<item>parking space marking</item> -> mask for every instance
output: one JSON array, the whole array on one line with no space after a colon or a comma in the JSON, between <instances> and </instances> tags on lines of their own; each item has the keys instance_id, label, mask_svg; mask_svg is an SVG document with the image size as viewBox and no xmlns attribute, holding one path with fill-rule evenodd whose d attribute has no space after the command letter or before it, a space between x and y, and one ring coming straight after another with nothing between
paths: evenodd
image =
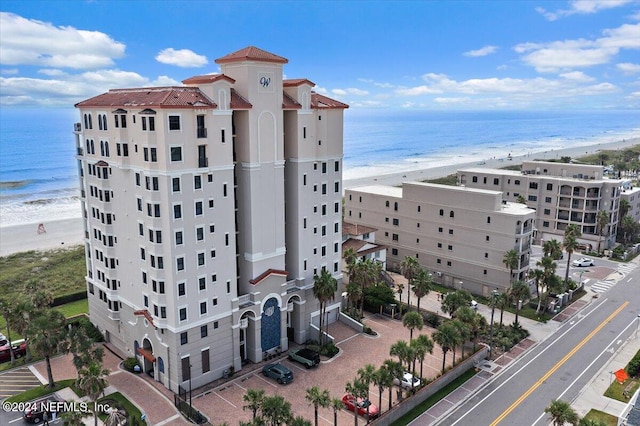
<instances>
[{"instance_id":1,"label":"parking space marking","mask_svg":"<svg viewBox=\"0 0 640 426\"><path fill-rule=\"evenodd\" d=\"M272 382L267 380L259 374L256 374L256 377L273 387L276 388L278 387L272 383L270 383Z\"/></svg>"},{"instance_id":2,"label":"parking space marking","mask_svg":"<svg viewBox=\"0 0 640 426\"><path fill-rule=\"evenodd\" d=\"M222 396L216 391L214 391L215 394L224 401L231 405L232 407L237 408L237 406Z\"/></svg>"}]
</instances>

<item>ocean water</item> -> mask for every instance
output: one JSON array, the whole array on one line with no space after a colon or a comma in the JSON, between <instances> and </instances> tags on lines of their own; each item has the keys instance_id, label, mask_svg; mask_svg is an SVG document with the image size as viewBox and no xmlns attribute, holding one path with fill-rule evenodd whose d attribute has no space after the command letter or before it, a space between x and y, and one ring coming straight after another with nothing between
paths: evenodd
<instances>
[{"instance_id":1,"label":"ocean water","mask_svg":"<svg viewBox=\"0 0 640 426\"><path fill-rule=\"evenodd\" d=\"M534 153L551 158L552 150L569 147L616 141L640 136L640 113L636 111L619 111L541 112L519 111L448 112L350 109L345 112L344 129L344 179L348 179L437 166L478 161L495 157L499 158ZM81 217L73 128L73 123L80 121L75 109L12 109L4 107L0 109L0 226L44 222L48 220Z\"/></svg>"}]
</instances>

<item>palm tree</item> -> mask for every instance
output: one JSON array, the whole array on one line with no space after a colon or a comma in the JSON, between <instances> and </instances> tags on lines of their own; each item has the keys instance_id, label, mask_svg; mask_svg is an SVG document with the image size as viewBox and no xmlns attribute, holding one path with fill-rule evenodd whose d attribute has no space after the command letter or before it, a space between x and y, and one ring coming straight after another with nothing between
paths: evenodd
<instances>
[{"instance_id":1,"label":"palm tree","mask_svg":"<svg viewBox=\"0 0 640 426\"><path fill-rule=\"evenodd\" d=\"M600 249L602 238L604 235L604 231L606 230L607 226L610 222L610 218L608 213L604 210L600 210L597 215L597 219L596 219L599 238L598 243L597 253L600 253Z\"/></svg>"},{"instance_id":2,"label":"palm tree","mask_svg":"<svg viewBox=\"0 0 640 426\"><path fill-rule=\"evenodd\" d=\"M293 416L291 407L291 403L286 400L282 395L271 395L264 398L261 409L262 415L266 423L271 426L279 426L284 423L288 423L292 420Z\"/></svg>"},{"instance_id":3,"label":"palm tree","mask_svg":"<svg viewBox=\"0 0 640 426\"><path fill-rule=\"evenodd\" d=\"M106 378L110 374L108 370L103 368L102 364L97 362L91 362L88 366L84 367L78 371L78 377L76 380L76 386L88 396L90 400L94 402L93 407L94 413L94 425L98 426L98 414L96 411L96 401L103 393L109 383Z\"/></svg>"},{"instance_id":4,"label":"palm tree","mask_svg":"<svg viewBox=\"0 0 640 426\"><path fill-rule=\"evenodd\" d=\"M331 400L330 396L329 391L325 389L321 391L318 386L314 386L306 389L306 398L314 407L314 422L315 426L318 426L318 408L321 407L326 408L330 406Z\"/></svg>"},{"instance_id":5,"label":"palm tree","mask_svg":"<svg viewBox=\"0 0 640 426\"><path fill-rule=\"evenodd\" d=\"M347 296L350 303L354 308L357 308L357 302L361 301L363 296L362 287L356 282L349 282L346 287Z\"/></svg>"},{"instance_id":6,"label":"palm tree","mask_svg":"<svg viewBox=\"0 0 640 426\"><path fill-rule=\"evenodd\" d=\"M54 388L55 384L53 377L51 366L50 357L56 354L60 343L64 339L66 319L62 313L56 310L46 309L37 312L28 326L27 331L32 349L45 358L48 378L48 384L50 388Z\"/></svg>"},{"instance_id":7,"label":"palm tree","mask_svg":"<svg viewBox=\"0 0 640 426\"><path fill-rule=\"evenodd\" d=\"M562 252L562 248L558 240L554 239L551 239L544 242L542 247L543 249L543 254L546 256L550 256L552 259L557 260L561 258Z\"/></svg>"},{"instance_id":8,"label":"palm tree","mask_svg":"<svg viewBox=\"0 0 640 426\"><path fill-rule=\"evenodd\" d=\"M32 318L35 313L35 309L31 303L26 301L21 301L14 305L11 312L12 318L12 326L16 332L20 334L26 343L26 348L25 361L31 361L31 355L30 344L28 340L27 330Z\"/></svg>"},{"instance_id":9,"label":"palm tree","mask_svg":"<svg viewBox=\"0 0 640 426\"><path fill-rule=\"evenodd\" d=\"M412 289L417 300L417 309L420 313L420 304L421 298L427 296L431 289L431 275L424 269L420 268L415 275L413 279L413 285Z\"/></svg>"},{"instance_id":10,"label":"palm tree","mask_svg":"<svg viewBox=\"0 0 640 426\"><path fill-rule=\"evenodd\" d=\"M383 363L384 368L388 371L393 383L393 379L398 379L398 381L402 378L404 373L403 368L401 363L390 359L386 359ZM388 410L391 410L392 406L392 386L388 386L388 399L389 401Z\"/></svg>"},{"instance_id":11,"label":"palm tree","mask_svg":"<svg viewBox=\"0 0 640 426\"><path fill-rule=\"evenodd\" d=\"M397 356L400 364L403 365L403 362L407 361L409 357L410 351L410 346L405 340L400 340L390 346L390 356ZM410 369L408 365L407 370Z\"/></svg>"},{"instance_id":12,"label":"palm tree","mask_svg":"<svg viewBox=\"0 0 640 426\"><path fill-rule=\"evenodd\" d=\"M621 198L619 204L619 217L620 219L624 218L627 214L631 207L631 206L628 200Z\"/></svg>"},{"instance_id":13,"label":"palm tree","mask_svg":"<svg viewBox=\"0 0 640 426\"><path fill-rule=\"evenodd\" d=\"M435 343L436 343L441 347L443 354L442 373L443 375L445 371L446 359L446 353L450 350L455 347L458 337L458 332L455 326L449 321L447 321L440 325L440 327L433 333L432 337Z\"/></svg>"},{"instance_id":14,"label":"palm tree","mask_svg":"<svg viewBox=\"0 0 640 426\"><path fill-rule=\"evenodd\" d=\"M564 282L566 287L568 283L570 268L571 254L576 250L579 243L577 239L582 235L579 227L574 224L569 224L565 230L563 243L565 250L567 253L567 265Z\"/></svg>"},{"instance_id":15,"label":"palm tree","mask_svg":"<svg viewBox=\"0 0 640 426\"><path fill-rule=\"evenodd\" d=\"M513 282L513 270L518 269L519 265L519 253L514 249L509 249L505 254L503 258L503 262L510 272L509 277L509 283Z\"/></svg>"},{"instance_id":16,"label":"palm tree","mask_svg":"<svg viewBox=\"0 0 640 426\"><path fill-rule=\"evenodd\" d=\"M310 421L301 416L296 416L296 417L291 420L291 421L287 423L287 426L311 426L312 424Z\"/></svg>"},{"instance_id":17,"label":"palm tree","mask_svg":"<svg viewBox=\"0 0 640 426\"><path fill-rule=\"evenodd\" d=\"M528 285L521 281L517 281L513 283L509 293L510 298L514 301L516 306L515 321L516 325L518 323L519 313L521 306L520 301L528 300L531 296L530 289Z\"/></svg>"},{"instance_id":18,"label":"palm tree","mask_svg":"<svg viewBox=\"0 0 640 426\"><path fill-rule=\"evenodd\" d=\"M457 318L456 318L451 321L457 330L458 334L457 344L461 346L461 353L462 359L464 359L464 343L469 339L471 332L467 324ZM456 357L455 354L455 345L453 350L453 354L454 366L455 364Z\"/></svg>"},{"instance_id":19,"label":"palm tree","mask_svg":"<svg viewBox=\"0 0 640 426\"><path fill-rule=\"evenodd\" d=\"M416 358L420 360L420 377L424 376L423 375L423 367L424 359L427 353L432 354L433 352L433 342L429 336L425 334L419 334L417 338L411 341L410 346L413 346L416 356ZM415 371L415 368L412 370Z\"/></svg>"},{"instance_id":20,"label":"palm tree","mask_svg":"<svg viewBox=\"0 0 640 426\"><path fill-rule=\"evenodd\" d=\"M76 410L63 411L60 417L63 422L64 426L83 426L84 424L83 418L89 415L87 411L75 409ZM70 401L74 407L78 407L80 403L76 401Z\"/></svg>"},{"instance_id":21,"label":"palm tree","mask_svg":"<svg viewBox=\"0 0 640 426\"><path fill-rule=\"evenodd\" d=\"M60 350L65 353L73 353L73 363L77 371L94 361L101 363L104 356L104 349L100 346L94 346L92 341L86 334L85 328L81 327L72 327L67 333L66 339L61 342Z\"/></svg>"},{"instance_id":22,"label":"palm tree","mask_svg":"<svg viewBox=\"0 0 640 426\"><path fill-rule=\"evenodd\" d=\"M356 378L351 382L347 382L345 386L345 391L354 397L356 402L358 398L367 399L369 391L367 387L360 379ZM355 426L359 425L358 424L358 412L357 405L354 409L354 422Z\"/></svg>"},{"instance_id":23,"label":"palm tree","mask_svg":"<svg viewBox=\"0 0 640 426\"><path fill-rule=\"evenodd\" d=\"M402 298L404 287L405 287L403 283L398 283L396 292L398 293L399 301L399 312L402 317Z\"/></svg>"},{"instance_id":24,"label":"palm tree","mask_svg":"<svg viewBox=\"0 0 640 426\"><path fill-rule=\"evenodd\" d=\"M577 413L571 408L570 404L560 400L553 400L549 406L544 409L544 412L550 414L554 426L562 426L566 424L564 423L569 423L574 426L578 426L579 420Z\"/></svg>"},{"instance_id":25,"label":"palm tree","mask_svg":"<svg viewBox=\"0 0 640 426\"><path fill-rule=\"evenodd\" d=\"M341 399L337 398L332 398L330 404L331 408L333 409L334 417L334 426L337 426L337 415L338 411L345 407Z\"/></svg>"},{"instance_id":26,"label":"palm tree","mask_svg":"<svg viewBox=\"0 0 640 426\"><path fill-rule=\"evenodd\" d=\"M498 294L497 297L492 298L490 302L490 306L493 305L501 310L500 311L500 321L499 319L500 328L502 328L503 322L503 317L504 311L508 305L509 303L509 298L507 294L503 292Z\"/></svg>"},{"instance_id":27,"label":"palm tree","mask_svg":"<svg viewBox=\"0 0 640 426\"><path fill-rule=\"evenodd\" d=\"M376 371L375 366L371 364L367 364L362 368L357 371L358 378L363 384L367 391L365 398L369 398L369 389L370 385L374 378ZM369 419L369 406L367 406L367 419Z\"/></svg>"},{"instance_id":28,"label":"palm tree","mask_svg":"<svg viewBox=\"0 0 640 426\"><path fill-rule=\"evenodd\" d=\"M469 331L468 339L472 340L473 346L474 353L476 349L476 343L481 331L483 330L486 325L486 319L479 313L470 307L464 306L459 308L455 313L455 318L459 320L464 323L467 327Z\"/></svg>"},{"instance_id":29,"label":"palm tree","mask_svg":"<svg viewBox=\"0 0 640 426\"><path fill-rule=\"evenodd\" d=\"M333 299L337 290L337 281L326 269L322 269L320 276L316 275L314 277L313 295L319 301L321 314L320 321L320 344L324 345L324 331L323 326L326 313L326 306L327 302Z\"/></svg>"},{"instance_id":30,"label":"palm tree","mask_svg":"<svg viewBox=\"0 0 640 426\"><path fill-rule=\"evenodd\" d=\"M408 280L407 297L407 301L408 311L410 308L410 290L412 283L413 279L417 272L421 267L417 259L411 256L406 256L404 260L400 264L401 271L404 277Z\"/></svg>"},{"instance_id":31,"label":"palm tree","mask_svg":"<svg viewBox=\"0 0 640 426\"><path fill-rule=\"evenodd\" d=\"M378 386L379 394L379 402L378 406L381 413L382 407L382 396L384 389L389 388L393 385L393 378L391 371L383 364L380 368L376 370L371 382Z\"/></svg>"},{"instance_id":32,"label":"palm tree","mask_svg":"<svg viewBox=\"0 0 640 426\"><path fill-rule=\"evenodd\" d=\"M347 267L347 276L351 281L352 275L351 275L353 268L353 267L357 261L357 255L356 251L352 248L349 248L343 252L343 258Z\"/></svg>"},{"instance_id":33,"label":"palm tree","mask_svg":"<svg viewBox=\"0 0 640 426\"><path fill-rule=\"evenodd\" d=\"M247 404L243 406L243 410L252 410L252 419L255 420L257 416L257 412L261 409L265 396L265 391L261 389L259 390L249 388L243 396L243 401L247 403Z\"/></svg>"},{"instance_id":34,"label":"palm tree","mask_svg":"<svg viewBox=\"0 0 640 426\"><path fill-rule=\"evenodd\" d=\"M109 409L109 412L104 424L106 425L104 426L119 426L123 424L126 420L126 416L120 412L120 410L114 407Z\"/></svg>"},{"instance_id":35,"label":"palm tree","mask_svg":"<svg viewBox=\"0 0 640 426\"><path fill-rule=\"evenodd\" d=\"M405 327L409 328L410 332L410 340L412 340L413 331L416 327L418 330L422 330L424 323L423 317L420 313L416 311L408 312L402 317L402 322Z\"/></svg>"},{"instance_id":36,"label":"palm tree","mask_svg":"<svg viewBox=\"0 0 640 426\"><path fill-rule=\"evenodd\" d=\"M472 296L468 291L464 290L456 290L455 292L449 293L446 295L441 303L441 307L443 311L447 313L451 316L453 316L457 309L462 306L469 306L472 300Z\"/></svg>"},{"instance_id":37,"label":"palm tree","mask_svg":"<svg viewBox=\"0 0 640 426\"><path fill-rule=\"evenodd\" d=\"M357 283L362 289L360 306L361 308L360 315L363 316L364 296L365 289L375 283L379 279L381 272L381 264L370 259L365 259L354 264L352 271L352 277L350 278L350 282Z\"/></svg>"},{"instance_id":38,"label":"palm tree","mask_svg":"<svg viewBox=\"0 0 640 426\"><path fill-rule=\"evenodd\" d=\"M8 346L10 355L10 364L13 365L15 361L15 356L14 354L11 336L11 329L13 326L12 320L13 318L13 314L11 304L5 300L0 300L0 310L5 320L6 324L7 333L7 337L9 344Z\"/></svg>"}]
</instances>

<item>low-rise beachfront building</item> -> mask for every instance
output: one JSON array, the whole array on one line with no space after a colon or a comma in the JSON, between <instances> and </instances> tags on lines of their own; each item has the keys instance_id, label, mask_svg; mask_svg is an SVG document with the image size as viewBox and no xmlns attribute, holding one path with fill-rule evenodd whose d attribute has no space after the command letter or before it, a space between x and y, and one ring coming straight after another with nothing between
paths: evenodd
<instances>
[{"instance_id":1,"label":"low-rise beachfront building","mask_svg":"<svg viewBox=\"0 0 640 426\"><path fill-rule=\"evenodd\" d=\"M457 171L457 181L460 186L501 191L504 200L514 202L520 200L536 211L535 232L534 238L538 242L554 239L562 241L566 227L571 223L580 226L582 235L578 240L595 250L600 240L602 249L611 248L615 243L618 222L621 180L604 178L604 166L536 161L525 161L522 165L522 171L481 168L465 168ZM601 237L597 219L600 211L608 213L609 221Z\"/></svg>"},{"instance_id":2,"label":"low-rise beachfront building","mask_svg":"<svg viewBox=\"0 0 640 426\"><path fill-rule=\"evenodd\" d=\"M354 253L357 259L365 260L368 259L372 261L380 263L385 270L386 268L386 256L387 246L376 244L375 239L376 228L347 222L342 222L343 239L342 244L342 251L343 255L351 249ZM343 260L343 271L346 271L346 264Z\"/></svg>"},{"instance_id":3,"label":"low-rise beachfront building","mask_svg":"<svg viewBox=\"0 0 640 426\"><path fill-rule=\"evenodd\" d=\"M626 215L632 218L636 222L640 222L640 186L633 187L630 182L627 182L622 186L620 198L625 200L628 204L629 208Z\"/></svg>"},{"instance_id":4,"label":"low-rise beachfront building","mask_svg":"<svg viewBox=\"0 0 640 426\"><path fill-rule=\"evenodd\" d=\"M283 80L283 67L287 59L251 46L217 59L222 73L196 76L183 81L184 86L116 89L76 104L82 121L75 126L85 237L90 318L112 344L129 356L137 356L152 376L173 391L204 385L249 362L258 362L288 348L290 340L300 343L317 336L319 305L313 294L314 275L326 268L340 283L343 113L347 105L313 92L311 80ZM328 305L328 322L338 317L339 301Z\"/></svg>"},{"instance_id":5,"label":"low-rise beachfront building","mask_svg":"<svg viewBox=\"0 0 640 426\"><path fill-rule=\"evenodd\" d=\"M376 243L388 246L387 259L388 269L398 270L406 256L414 256L421 265L432 273L434 281L449 287L466 289L474 293L489 296L493 290L504 291L515 280L525 280L528 269L535 212L523 204L503 202L501 192L488 190L415 182L406 182L400 187L375 185L348 189L345 193L345 219L354 224L376 227ZM519 263L512 276L503 261L505 253L513 249L518 253Z\"/></svg>"}]
</instances>

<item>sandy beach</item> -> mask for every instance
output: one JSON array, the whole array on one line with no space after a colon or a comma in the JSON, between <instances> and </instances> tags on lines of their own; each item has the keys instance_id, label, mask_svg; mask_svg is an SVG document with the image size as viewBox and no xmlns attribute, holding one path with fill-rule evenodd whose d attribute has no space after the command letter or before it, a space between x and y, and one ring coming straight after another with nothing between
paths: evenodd
<instances>
[{"instance_id":1,"label":"sandy beach","mask_svg":"<svg viewBox=\"0 0 640 426\"><path fill-rule=\"evenodd\" d=\"M489 160L479 159L475 162L463 163L437 167L345 180L343 188L352 188L360 186L376 184L387 185L398 185L406 181L419 181L446 176L455 173L459 168L474 167L499 168L507 166L521 164L524 160L545 159L558 159L563 156L568 156L574 158L604 150L624 149L640 143L640 137L611 143L605 143L534 153L529 155L515 156L511 160L507 160L508 153L498 153L503 157ZM33 250L45 250L70 247L83 243L83 230L82 219L80 217L70 219L43 221L46 232L38 233L38 223L0 227L0 256L5 256L15 253Z\"/></svg>"}]
</instances>

